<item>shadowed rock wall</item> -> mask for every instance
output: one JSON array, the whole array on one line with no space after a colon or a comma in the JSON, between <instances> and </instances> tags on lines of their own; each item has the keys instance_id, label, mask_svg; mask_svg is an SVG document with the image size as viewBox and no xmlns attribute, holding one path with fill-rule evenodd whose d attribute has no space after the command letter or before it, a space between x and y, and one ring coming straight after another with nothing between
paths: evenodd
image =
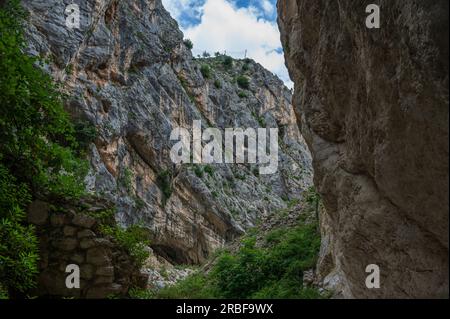
<instances>
[{"instance_id":1,"label":"shadowed rock wall","mask_svg":"<svg viewBox=\"0 0 450 319\"><path fill-rule=\"evenodd\" d=\"M323 243L318 269L325 285L333 288L344 297L370 298L379 297L448 297L448 33L448 0L377 1L279 0L278 5L279 27L290 74L295 83L294 106L304 136L312 153L315 183L324 200L326 212L322 214ZM381 272L381 288L369 290L365 285L365 267L370 264L378 264ZM365 7L371 3L377 3L381 9L381 29L367 29Z\"/></svg>"}]
</instances>

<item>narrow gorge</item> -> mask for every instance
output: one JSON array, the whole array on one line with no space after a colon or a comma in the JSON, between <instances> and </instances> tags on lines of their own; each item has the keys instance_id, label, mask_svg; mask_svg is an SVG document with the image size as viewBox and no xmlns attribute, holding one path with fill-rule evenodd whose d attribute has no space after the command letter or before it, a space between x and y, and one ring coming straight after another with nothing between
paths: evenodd
<instances>
[{"instance_id":1,"label":"narrow gorge","mask_svg":"<svg viewBox=\"0 0 450 319\"><path fill-rule=\"evenodd\" d=\"M0 71L18 72L16 79L3 75L1 103L7 107L0 114L0 137L6 141L0 148L0 199L0 209L16 212L17 220L5 213L0 224L0 295L6 289L10 298L199 298L448 298L448 0L375 0L382 9L381 29L368 29L365 24L367 1L278 0L278 23L288 71L296 86L292 90L276 75L251 58L237 59L220 52L194 56L193 45L160 0L80 0L80 28L67 28L67 8L73 1L21 0L25 12L22 50L15 20L2 14L1 34L2 38ZM195 154L188 156L189 163L175 164L173 159L174 129L192 131L198 120L202 129L213 128L223 133L229 128L240 128L243 136L250 130L277 129L277 168L274 174L261 174L261 163L194 163ZM368 265L376 265L380 270L381 288L369 290L366 283ZM79 266L81 280L78 289L67 289L67 265ZM71 125L59 117L52 86L42 79L46 75L62 95L61 109L68 113ZM24 244L6 243L17 234L8 228L10 220L23 226ZM34 104L40 106L17 125L15 121L22 113L10 114ZM247 136L241 149L233 149L231 157L241 151L250 158L251 139ZM12 256L12 244L27 252L25 258ZM43 133L25 129L35 121ZM82 191L74 185L80 170ZM22 267L32 269L29 275L20 275ZM258 151L270 151L258 144Z\"/></svg>"}]
</instances>

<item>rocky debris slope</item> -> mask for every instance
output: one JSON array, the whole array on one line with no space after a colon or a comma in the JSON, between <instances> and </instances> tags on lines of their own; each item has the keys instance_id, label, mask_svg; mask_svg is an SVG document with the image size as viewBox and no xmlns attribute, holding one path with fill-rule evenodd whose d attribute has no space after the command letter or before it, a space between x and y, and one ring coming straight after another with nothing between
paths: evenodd
<instances>
[{"instance_id":1,"label":"rocky debris slope","mask_svg":"<svg viewBox=\"0 0 450 319\"><path fill-rule=\"evenodd\" d=\"M294 96L295 111L300 122L302 132L312 153L315 183L323 197L326 213L322 214L322 253L319 271L328 283L345 297L369 298L382 297L448 297L448 45L448 1L375 1L381 7L381 29L366 29L365 1L281 0L278 4L279 21L288 69L296 85ZM367 289L365 285L366 267L369 263L380 266L381 289Z\"/></svg>"},{"instance_id":2,"label":"rocky debris slope","mask_svg":"<svg viewBox=\"0 0 450 319\"><path fill-rule=\"evenodd\" d=\"M183 40L183 36L177 24L163 7L160 0L132 1L102 0L81 2L81 28L71 30L66 27L64 11L70 1L35 1L23 0L24 5L30 13L27 34L30 45L30 53L48 58L47 70L60 82L71 97L66 107L75 119L95 127L97 135L90 147L91 171L87 180L89 190L116 203L118 207L117 219L124 226L142 222L152 233L152 249L156 255L174 264L193 264L202 262L214 249L241 234L262 216L275 209L286 207L288 200L297 197L311 182L310 156L299 132L291 103L291 93L278 78L253 61L227 61L223 56L207 59L195 60ZM193 120L201 120L203 127L267 127L279 129L280 161L277 174L259 176L256 165L174 165L170 158L170 150L173 144L169 138L173 127L191 128ZM238 76L248 76L248 84L238 81ZM204 64L208 64L211 69L206 74Z\"/></svg>"}]
</instances>

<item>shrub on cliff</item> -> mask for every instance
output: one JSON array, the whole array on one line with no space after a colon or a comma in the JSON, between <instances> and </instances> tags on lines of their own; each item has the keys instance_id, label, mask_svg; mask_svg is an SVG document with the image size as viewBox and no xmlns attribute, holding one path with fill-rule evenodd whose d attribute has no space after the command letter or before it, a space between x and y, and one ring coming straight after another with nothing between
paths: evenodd
<instances>
[{"instance_id":1,"label":"shrub on cliff","mask_svg":"<svg viewBox=\"0 0 450 319\"><path fill-rule=\"evenodd\" d=\"M192 50L193 48L193 42L189 39L185 39L183 42L187 49Z\"/></svg>"},{"instance_id":2,"label":"shrub on cliff","mask_svg":"<svg viewBox=\"0 0 450 319\"><path fill-rule=\"evenodd\" d=\"M1 186L0 197L0 283L9 290L19 293L24 293L33 286L37 267L37 241L32 227L25 225L25 210L28 203L34 196L61 197L77 197L84 193L83 179L87 170L87 163L81 160L75 155L79 149L75 136L75 131L67 113L63 109L62 97L49 76L38 67L43 63L42 59L24 54L26 45L24 40L22 23L25 15L17 0L9 0L0 9L0 182Z\"/></svg>"},{"instance_id":3,"label":"shrub on cliff","mask_svg":"<svg viewBox=\"0 0 450 319\"><path fill-rule=\"evenodd\" d=\"M222 83L220 82L221 81L217 79L214 81L214 85L217 89L221 89L222 87Z\"/></svg>"},{"instance_id":4,"label":"shrub on cliff","mask_svg":"<svg viewBox=\"0 0 450 319\"><path fill-rule=\"evenodd\" d=\"M201 66L200 70L202 74L205 79L209 79L211 76L211 69L209 65L205 64Z\"/></svg>"},{"instance_id":5,"label":"shrub on cliff","mask_svg":"<svg viewBox=\"0 0 450 319\"><path fill-rule=\"evenodd\" d=\"M222 62L225 68L228 69L232 68L233 64L233 58L229 56L224 56L223 61L224 62Z\"/></svg>"},{"instance_id":6,"label":"shrub on cliff","mask_svg":"<svg viewBox=\"0 0 450 319\"><path fill-rule=\"evenodd\" d=\"M244 89L249 89L250 82L249 81L248 77L242 75L238 77L237 77L236 81L239 86L240 87Z\"/></svg>"},{"instance_id":7,"label":"shrub on cliff","mask_svg":"<svg viewBox=\"0 0 450 319\"><path fill-rule=\"evenodd\" d=\"M172 184L171 186L172 175L170 171L169 170L165 170L161 172L160 172L157 177L157 183L163 194L165 200L169 199L172 193Z\"/></svg>"}]
</instances>

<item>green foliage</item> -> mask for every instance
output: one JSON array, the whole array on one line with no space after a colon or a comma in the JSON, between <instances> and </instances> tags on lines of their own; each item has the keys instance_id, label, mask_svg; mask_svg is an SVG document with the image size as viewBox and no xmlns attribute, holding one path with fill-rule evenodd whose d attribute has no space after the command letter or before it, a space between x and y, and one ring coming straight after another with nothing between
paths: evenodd
<instances>
[{"instance_id":1,"label":"green foliage","mask_svg":"<svg viewBox=\"0 0 450 319\"><path fill-rule=\"evenodd\" d=\"M193 104L197 104L195 98L190 91L188 84L188 83L183 77L179 76L178 77L179 81L187 95L188 95L189 99Z\"/></svg>"},{"instance_id":2,"label":"green foliage","mask_svg":"<svg viewBox=\"0 0 450 319\"><path fill-rule=\"evenodd\" d=\"M244 63L242 67L242 71L245 72L249 70L249 65L246 63Z\"/></svg>"},{"instance_id":3,"label":"green foliage","mask_svg":"<svg viewBox=\"0 0 450 319\"><path fill-rule=\"evenodd\" d=\"M9 299L9 295L7 291L0 285L0 300L7 299Z\"/></svg>"},{"instance_id":4,"label":"green foliage","mask_svg":"<svg viewBox=\"0 0 450 319\"><path fill-rule=\"evenodd\" d=\"M244 76L245 75L241 75L236 79L238 86L244 89L249 89L250 82L248 77Z\"/></svg>"},{"instance_id":5,"label":"green foliage","mask_svg":"<svg viewBox=\"0 0 450 319\"><path fill-rule=\"evenodd\" d=\"M297 198L293 198L295 199L291 199L288 203L288 208L290 209L294 207L300 203L300 200Z\"/></svg>"},{"instance_id":6,"label":"green foliage","mask_svg":"<svg viewBox=\"0 0 450 319\"><path fill-rule=\"evenodd\" d=\"M135 207L138 211L139 210L145 207L145 202L141 197L137 196L134 197Z\"/></svg>"},{"instance_id":7,"label":"green foliage","mask_svg":"<svg viewBox=\"0 0 450 319\"><path fill-rule=\"evenodd\" d=\"M209 58L211 56L210 53L209 53L206 51L205 50L202 54L202 57L205 58Z\"/></svg>"},{"instance_id":8,"label":"green foliage","mask_svg":"<svg viewBox=\"0 0 450 319\"><path fill-rule=\"evenodd\" d=\"M257 120L260 127L266 127L266 122L264 117L262 116L257 115L256 112L252 112L253 117Z\"/></svg>"},{"instance_id":9,"label":"green foliage","mask_svg":"<svg viewBox=\"0 0 450 319\"><path fill-rule=\"evenodd\" d=\"M206 275L200 273L196 273L179 282L178 284L172 286L166 287L157 292L156 298L163 299L207 299L214 298L215 293L209 279Z\"/></svg>"},{"instance_id":10,"label":"green foliage","mask_svg":"<svg viewBox=\"0 0 450 319\"><path fill-rule=\"evenodd\" d=\"M232 299L263 298L323 298L316 289L303 286L303 272L314 267L318 255L320 244L320 236L315 224L304 224L292 228L275 230L266 235L265 240L266 244L262 246L256 246L257 231L251 232L248 236L241 240L241 245L237 253L222 252L217 258L215 263L208 274L197 273L180 282L173 286L164 289L156 295L160 298L228 298Z\"/></svg>"},{"instance_id":11,"label":"green foliage","mask_svg":"<svg viewBox=\"0 0 450 319\"><path fill-rule=\"evenodd\" d=\"M75 132L68 115L63 108L62 97L48 75L34 65L43 63L41 59L24 54L25 43L22 34L23 13L17 1L8 1L4 8L0 9L0 103L1 107L0 112L0 153L3 158L3 163L15 176L19 180L29 185L33 193L44 190L57 196L80 196L84 188L83 183L83 177L87 170L86 163L82 163L74 154L78 147L75 137Z\"/></svg>"},{"instance_id":12,"label":"green foliage","mask_svg":"<svg viewBox=\"0 0 450 319\"><path fill-rule=\"evenodd\" d=\"M183 42L187 49L192 50L193 48L193 42L189 39L185 39Z\"/></svg>"},{"instance_id":13,"label":"green foliage","mask_svg":"<svg viewBox=\"0 0 450 319\"><path fill-rule=\"evenodd\" d=\"M93 143L97 136L97 131L96 127L89 122L81 120L80 120L76 122L75 122L74 126L75 130L75 135L76 139L78 142L78 146L79 150L83 150L82 151L87 149L91 143Z\"/></svg>"},{"instance_id":14,"label":"green foliage","mask_svg":"<svg viewBox=\"0 0 450 319\"><path fill-rule=\"evenodd\" d=\"M320 196L313 185L307 189L305 197L307 203L308 203L313 206L314 206L318 205L321 199Z\"/></svg>"},{"instance_id":15,"label":"green foliage","mask_svg":"<svg viewBox=\"0 0 450 319\"><path fill-rule=\"evenodd\" d=\"M211 176L212 178L214 175L215 170L213 166L209 165L205 165L204 170L204 172Z\"/></svg>"},{"instance_id":16,"label":"green foliage","mask_svg":"<svg viewBox=\"0 0 450 319\"><path fill-rule=\"evenodd\" d=\"M222 297L229 298L305 298L302 284L304 271L314 267L320 245L320 238L314 225L303 225L289 230L277 231L277 235L270 234L273 245L266 248L256 248L255 243L255 238L251 237L244 240L240 249L236 255L225 254L220 257L212 273Z\"/></svg>"},{"instance_id":17,"label":"green foliage","mask_svg":"<svg viewBox=\"0 0 450 319\"><path fill-rule=\"evenodd\" d=\"M157 177L157 183L159 186L166 199L170 198L172 191L171 181L172 177L171 172L167 170L163 170Z\"/></svg>"},{"instance_id":18,"label":"green foliage","mask_svg":"<svg viewBox=\"0 0 450 319\"><path fill-rule=\"evenodd\" d=\"M37 273L38 247L33 225L28 227L22 223L26 218L25 208L31 199L28 187L24 184L18 182L1 163L0 166L0 282L3 287L8 287L23 293L35 286L35 277Z\"/></svg>"},{"instance_id":19,"label":"green foliage","mask_svg":"<svg viewBox=\"0 0 450 319\"><path fill-rule=\"evenodd\" d=\"M125 168L121 173L118 180L119 185L123 187L127 192L131 192L132 188L132 184L133 174L129 168Z\"/></svg>"},{"instance_id":20,"label":"green foliage","mask_svg":"<svg viewBox=\"0 0 450 319\"><path fill-rule=\"evenodd\" d=\"M84 213L92 217L101 225L105 226L105 225L109 226L113 226L117 224L116 223L114 216L115 216L115 209L106 209L108 210L103 210L90 212L86 212Z\"/></svg>"},{"instance_id":21,"label":"green foliage","mask_svg":"<svg viewBox=\"0 0 450 319\"><path fill-rule=\"evenodd\" d=\"M0 283L5 289L24 294L35 285L34 281L37 271L38 247L33 227L26 224L25 207L34 196L76 198L84 194L84 178L89 164L77 157L81 143L77 142L75 129L63 107L63 98L50 77L40 68L44 63L43 58L26 55L26 44L23 37L23 26L25 15L17 0L10 0L0 6L0 174Z\"/></svg>"},{"instance_id":22,"label":"green foliage","mask_svg":"<svg viewBox=\"0 0 450 319\"><path fill-rule=\"evenodd\" d=\"M221 89L222 88L222 84L220 80L215 80L214 83L214 85L217 89Z\"/></svg>"},{"instance_id":23,"label":"green foliage","mask_svg":"<svg viewBox=\"0 0 450 319\"><path fill-rule=\"evenodd\" d=\"M223 61L222 63L225 68L228 69L232 68L233 64L233 58L229 56L224 56Z\"/></svg>"},{"instance_id":24,"label":"green foliage","mask_svg":"<svg viewBox=\"0 0 450 319\"><path fill-rule=\"evenodd\" d=\"M101 225L101 232L106 235L110 236L115 239L120 246L129 253L132 258L133 258L137 265L142 266L145 261L149 256L149 252L145 248L151 244L148 238L148 232L145 228L140 225L133 225L127 228L122 228L118 226L113 226Z\"/></svg>"},{"instance_id":25,"label":"green foliage","mask_svg":"<svg viewBox=\"0 0 450 319\"><path fill-rule=\"evenodd\" d=\"M239 98L247 98L248 96L248 94L247 93L243 91L239 91L238 94Z\"/></svg>"},{"instance_id":26,"label":"green foliage","mask_svg":"<svg viewBox=\"0 0 450 319\"><path fill-rule=\"evenodd\" d=\"M136 288L131 288L128 293L130 299L153 299L155 295L155 293L151 290Z\"/></svg>"},{"instance_id":27,"label":"green foliage","mask_svg":"<svg viewBox=\"0 0 450 319\"><path fill-rule=\"evenodd\" d=\"M197 164L194 168L194 172L197 177L199 178L203 178L204 174L204 172L202 166L198 165Z\"/></svg>"},{"instance_id":28,"label":"green foliage","mask_svg":"<svg viewBox=\"0 0 450 319\"><path fill-rule=\"evenodd\" d=\"M68 75L72 75L73 71L73 66L72 64L68 64L65 68L65 73Z\"/></svg>"},{"instance_id":29,"label":"green foliage","mask_svg":"<svg viewBox=\"0 0 450 319\"><path fill-rule=\"evenodd\" d=\"M200 69L200 70L202 74L205 79L209 79L211 76L211 69L209 65L205 64L203 64Z\"/></svg>"},{"instance_id":30,"label":"green foliage","mask_svg":"<svg viewBox=\"0 0 450 319\"><path fill-rule=\"evenodd\" d=\"M305 196L305 200L309 205L311 210L313 210L317 221L319 220L319 207L321 202L321 198L319 194L316 190L314 186L310 186L306 192Z\"/></svg>"}]
</instances>

